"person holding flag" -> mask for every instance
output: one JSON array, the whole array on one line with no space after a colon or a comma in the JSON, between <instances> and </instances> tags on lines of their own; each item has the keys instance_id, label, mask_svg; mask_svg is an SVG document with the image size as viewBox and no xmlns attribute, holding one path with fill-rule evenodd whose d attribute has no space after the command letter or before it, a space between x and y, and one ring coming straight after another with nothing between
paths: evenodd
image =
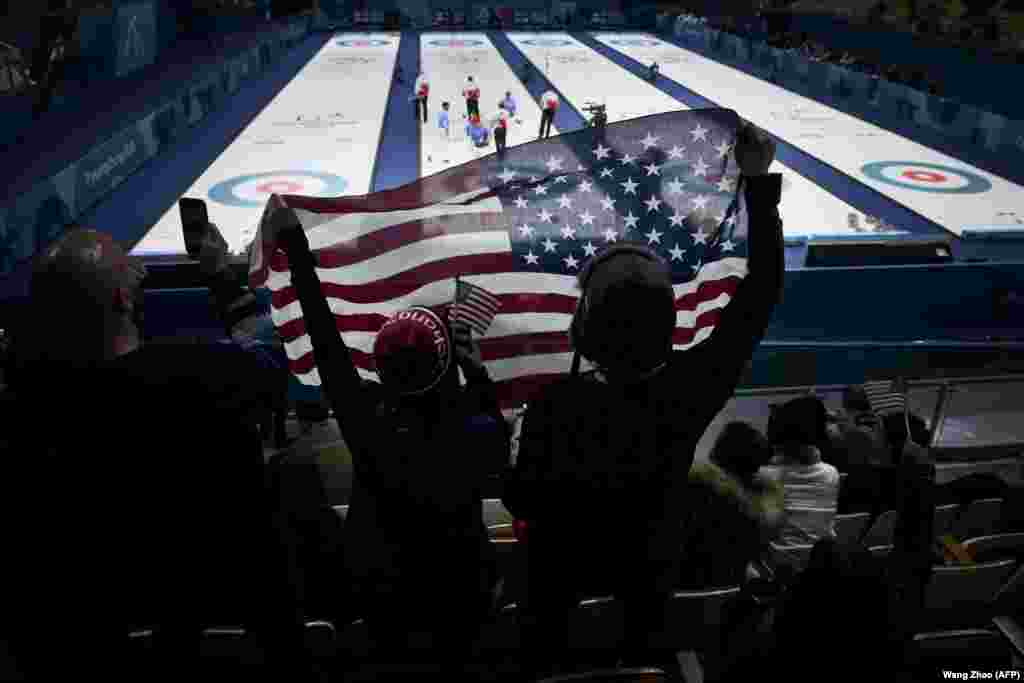
<instances>
[{"instance_id":1,"label":"person holding flag","mask_svg":"<svg viewBox=\"0 0 1024 683\"><path fill-rule=\"evenodd\" d=\"M428 119L428 113L429 81L426 75L421 71L414 85L414 97L416 104L416 119L426 123Z\"/></svg>"},{"instance_id":2,"label":"person holding flag","mask_svg":"<svg viewBox=\"0 0 1024 683\"><path fill-rule=\"evenodd\" d=\"M578 273L578 303L568 333L571 349L597 367L581 374L576 363L570 375L544 386L527 406L515 468L507 473L502 501L526 527L529 543L526 610L533 626L524 633L524 646L537 678L564 663L548 659L567 655L568 618L581 596L613 594L624 602L627 640L621 655L625 665L669 667L681 676L672 651L649 651L650 635L662 631L665 602L678 581L688 474L698 441L733 393L780 297L784 272L782 226L778 211L782 176L767 173L775 154L772 140L747 123L736 134L735 159L741 173L733 205L747 226L746 276L705 282L695 290L675 283L669 261L646 245L619 243L592 257ZM714 311L705 304L729 294L730 302ZM679 319L696 320L696 330L680 330ZM690 341L698 342L686 350L673 349ZM699 334L701 318L711 334Z\"/></svg>"},{"instance_id":3,"label":"person holding flag","mask_svg":"<svg viewBox=\"0 0 1024 683\"><path fill-rule=\"evenodd\" d=\"M451 308L452 314L452 324L457 327L464 325L481 336L485 334L501 306L500 300L493 294L481 287L465 282L456 276L456 287L454 300Z\"/></svg>"},{"instance_id":4,"label":"person holding flag","mask_svg":"<svg viewBox=\"0 0 1024 683\"><path fill-rule=\"evenodd\" d=\"M544 93L541 98L542 115L541 120L539 138L545 138L549 137L552 123L559 104L559 99L557 95L554 91L549 90Z\"/></svg>"},{"instance_id":5,"label":"person holding flag","mask_svg":"<svg viewBox=\"0 0 1024 683\"><path fill-rule=\"evenodd\" d=\"M463 90L463 95L466 101L467 111L467 117L471 117L475 114L478 118L480 116L479 107L480 88L475 82L473 76L468 76L466 85Z\"/></svg>"},{"instance_id":6,"label":"person holding flag","mask_svg":"<svg viewBox=\"0 0 1024 683\"><path fill-rule=\"evenodd\" d=\"M386 661L407 662L418 654L440 662L449 680L458 680L468 656L475 636L493 606L498 579L493 551L482 520L482 500L490 466L508 461L509 437L495 399L494 387L470 333L475 298L467 295L458 307L466 307L450 326L436 310L423 306L403 307L385 319L372 345L372 358L381 382L364 382L337 327L336 318L325 297L317 271L317 261L296 211L274 194L261 221L259 243L286 256L295 295L301 307L322 385L353 458L355 478L346 526L350 592L374 639L384 648ZM406 652L409 633L432 633L434 647L427 653ZM459 368L467 380L466 389L459 389ZM429 557L444 558L438 562L423 562Z\"/></svg>"}]
</instances>

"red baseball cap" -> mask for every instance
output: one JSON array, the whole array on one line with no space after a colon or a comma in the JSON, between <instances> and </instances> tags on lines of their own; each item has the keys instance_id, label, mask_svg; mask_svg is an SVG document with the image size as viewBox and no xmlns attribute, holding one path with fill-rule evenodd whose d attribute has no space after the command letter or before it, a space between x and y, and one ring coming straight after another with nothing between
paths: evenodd
<instances>
[{"instance_id":1,"label":"red baseball cap","mask_svg":"<svg viewBox=\"0 0 1024 683\"><path fill-rule=\"evenodd\" d=\"M423 307L415 307L395 313L381 328L374 343L374 359L382 381L404 395L424 393L435 387L449 370L452 359L452 341L446 324L434 311Z\"/></svg>"}]
</instances>

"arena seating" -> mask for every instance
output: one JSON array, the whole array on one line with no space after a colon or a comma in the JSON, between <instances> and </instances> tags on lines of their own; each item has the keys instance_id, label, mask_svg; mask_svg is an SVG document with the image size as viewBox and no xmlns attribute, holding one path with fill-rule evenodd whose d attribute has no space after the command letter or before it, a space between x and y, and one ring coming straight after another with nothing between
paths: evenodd
<instances>
[{"instance_id":1,"label":"arena seating","mask_svg":"<svg viewBox=\"0 0 1024 683\"><path fill-rule=\"evenodd\" d=\"M870 513L853 513L855 514L839 515L835 518L834 529L838 541L845 543L858 543L870 523L871 517Z\"/></svg>"},{"instance_id":2,"label":"arena seating","mask_svg":"<svg viewBox=\"0 0 1024 683\"><path fill-rule=\"evenodd\" d=\"M953 529L954 536L961 539L967 539L992 533L997 527L1001 518L1003 506L1002 499L994 498L974 501L967 506L961 513L954 524Z\"/></svg>"}]
</instances>

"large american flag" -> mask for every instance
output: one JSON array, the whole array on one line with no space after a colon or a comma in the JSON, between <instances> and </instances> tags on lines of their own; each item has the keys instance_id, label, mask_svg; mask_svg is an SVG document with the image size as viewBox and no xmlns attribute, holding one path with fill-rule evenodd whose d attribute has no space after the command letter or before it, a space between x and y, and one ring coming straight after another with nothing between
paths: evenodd
<instances>
[{"instance_id":1,"label":"large american flag","mask_svg":"<svg viewBox=\"0 0 1024 683\"><path fill-rule=\"evenodd\" d=\"M453 301L456 276L485 289L500 299L500 310L481 342L482 356L497 386L503 408L521 404L542 384L570 370L572 357L567 332L579 293L575 276L588 260L613 243L631 241L654 247L671 265L677 300L676 348L685 348L707 338L746 271L746 221L732 149L741 119L732 110L708 109L665 113L582 130L509 148L503 159L492 154L401 187L367 195L326 199L292 196L279 198L299 216L318 261L318 274L338 326L362 376L376 379L371 352L376 332L390 314L413 305L444 307ZM251 252L250 285L271 289L273 320L285 343L292 371L303 384L318 385L320 380L284 253L258 236Z\"/></svg>"}]
</instances>

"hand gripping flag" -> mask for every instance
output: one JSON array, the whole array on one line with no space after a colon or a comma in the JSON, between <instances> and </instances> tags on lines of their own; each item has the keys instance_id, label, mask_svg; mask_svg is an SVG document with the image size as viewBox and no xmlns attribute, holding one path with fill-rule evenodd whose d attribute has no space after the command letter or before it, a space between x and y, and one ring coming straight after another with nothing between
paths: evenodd
<instances>
[{"instance_id":1,"label":"hand gripping flag","mask_svg":"<svg viewBox=\"0 0 1024 683\"><path fill-rule=\"evenodd\" d=\"M492 154L403 186L367 195L324 199L289 195L275 199L295 211L315 252L323 292L361 375L376 379L371 354L376 333L388 315L413 305L443 308L455 300L455 279L492 294L500 306L480 342L482 356L504 406L520 405L542 384L569 371L572 359L567 332L579 293L575 277L588 259L615 242L639 242L657 250L671 267L677 307L676 348L684 349L708 337L746 271L746 215L738 188L738 169L731 152L741 120L731 110L710 109L669 112L582 130L509 148L502 159ZM250 286L270 288L273 320L285 343L292 373L304 384L318 385L320 380L284 253L265 239L262 225L250 253Z\"/></svg>"},{"instance_id":2,"label":"hand gripping flag","mask_svg":"<svg viewBox=\"0 0 1024 683\"><path fill-rule=\"evenodd\" d=\"M485 289L462 281L456 277L455 299L452 308L451 322L467 324L474 332L482 336L486 333L501 305L500 299Z\"/></svg>"}]
</instances>

